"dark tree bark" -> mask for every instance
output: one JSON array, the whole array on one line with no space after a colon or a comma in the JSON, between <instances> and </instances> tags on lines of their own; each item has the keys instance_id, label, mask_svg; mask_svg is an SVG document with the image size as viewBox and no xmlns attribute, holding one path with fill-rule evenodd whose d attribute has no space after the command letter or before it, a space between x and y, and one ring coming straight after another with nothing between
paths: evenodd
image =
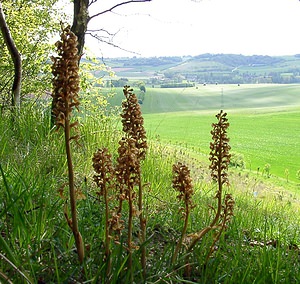
<instances>
[{"instance_id":1,"label":"dark tree bark","mask_svg":"<svg viewBox=\"0 0 300 284\"><path fill-rule=\"evenodd\" d=\"M0 27L4 40L14 64L14 79L12 89L12 106L15 107L19 107L20 105L21 79L22 81L22 65L21 56L16 46L12 37L9 29L6 22L3 10L1 0L0 2Z\"/></svg>"},{"instance_id":2,"label":"dark tree bark","mask_svg":"<svg viewBox=\"0 0 300 284\"><path fill-rule=\"evenodd\" d=\"M130 0L121 2L117 4L106 10L96 13L93 15L89 16L89 13L88 8L94 3L98 1L96 0L74 0L74 12L73 23L71 29L72 32L77 36L78 40L78 53L81 57L85 43L85 35L87 31L87 27L90 20L108 12L111 12L116 8L126 4L132 3L145 2L149 2L153 0Z\"/></svg>"},{"instance_id":3,"label":"dark tree bark","mask_svg":"<svg viewBox=\"0 0 300 284\"><path fill-rule=\"evenodd\" d=\"M85 43L85 34L87 30L87 26L90 19L88 9L90 0L74 0L74 10L73 23L71 29L72 32L77 36L78 40L78 47L77 45L78 50L78 54L81 56L83 52L83 50Z\"/></svg>"}]
</instances>

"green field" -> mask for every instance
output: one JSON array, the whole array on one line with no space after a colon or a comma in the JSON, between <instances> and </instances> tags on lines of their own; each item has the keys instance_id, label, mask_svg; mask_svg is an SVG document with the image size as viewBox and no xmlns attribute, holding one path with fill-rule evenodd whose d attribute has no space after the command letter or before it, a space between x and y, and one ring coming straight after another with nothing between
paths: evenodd
<instances>
[{"instance_id":1,"label":"green field","mask_svg":"<svg viewBox=\"0 0 300 284\"><path fill-rule=\"evenodd\" d=\"M286 169L288 169L290 181L299 182L295 174L300 168L300 154L299 150L300 138L300 94L300 85L271 85L209 85L205 86L199 85L198 88L172 89L147 88L145 99L142 105L142 109L149 138L157 138L170 144L188 148L208 154L209 148L211 123L215 121L214 116L222 107L228 114L230 125L229 134L231 141L232 151L243 155L246 163L246 169L257 172L259 167L261 173L267 163L271 165L270 174L286 179ZM118 94L114 99L116 104L122 97Z\"/></svg>"}]
</instances>

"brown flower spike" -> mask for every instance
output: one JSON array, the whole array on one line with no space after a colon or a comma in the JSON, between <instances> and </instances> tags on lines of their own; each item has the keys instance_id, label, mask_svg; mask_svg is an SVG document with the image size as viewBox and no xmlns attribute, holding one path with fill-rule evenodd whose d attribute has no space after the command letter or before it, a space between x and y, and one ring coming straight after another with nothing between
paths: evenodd
<instances>
[{"instance_id":1,"label":"brown flower spike","mask_svg":"<svg viewBox=\"0 0 300 284\"><path fill-rule=\"evenodd\" d=\"M80 135L71 136L71 129L77 127L78 122L71 123L71 114L74 107L78 109L79 105L78 97L79 87L78 63L79 59L77 52L77 37L70 30L69 26L64 29L62 28L61 40L56 43L58 53L58 57L52 57L53 64L52 69L52 73L54 77L52 81L53 85L53 91L52 95L53 99L52 104L52 114L58 131L61 126L64 130L65 138L65 146L67 159L69 192L71 211L71 220L68 216L67 210L65 208L65 216L74 236L78 255L80 263L82 263L84 258L84 246L82 238L78 228L76 205L76 193L74 181L74 173L72 159L70 142L72 139L77 140Z\"/></svg>"},{"instance_id":2,"label":"brown flower spike","mask_svg":"<svg viewBox=\"0 0 300 284\"><path fill-rule=\"evenodd\" d=\"M78 97L79 87L79 68L78 64L79 58L77 54L77 38L74 33L70 31L70 27L69 26L62 30L61 41L55 43L58 53L58 57L52 57L53 64L52 69L52 73L54 77L52 81L53 85L53 91L52 95L53 99L52 105L53 105L52 113L55 118L55 123L58 129L65 126L66 119L70 121L71 112L74 107L78 109L79 105ZM75 126L77 124L73 124L71 127Z\"/></svg>"},{"instance_id":3,"label":"brown flower spike","mask_svg":"<svg viewBox=\"0 0 300 284\"><path fill-rule=\"evenodd\" d=\"M113 182L114 174L114 167L113 167L111 154L108 153L108 149L107 148L103 148L94 153L94 155L92 159L93 163L93 168L96 173L93 178L100 190L99 195L103 196L105 193L107 184Z\"/></svg>"},{"instance_id":4,"label":"brown flower spike","mask_svg":"<svg viewBox=\"0 0 300 284\"><path fill-rule=\"evenodd\" d=\"M146 239L146 219L144 218L143 207L143 190L141 176L141 161L145 159L147 149L146 132L143 125L144 122L138 100L132 89L128 86L124 86L123 92L126 99L122 104L122 113L121 113L123 128L125 135L120 142L117 175L119 179L120 187L120 197L119 214L122 207L122 202L123 198L127 198L129 205L128 236L129 259L128 257L128 269L131 270L132 264L131 245L132 223L132 216L139 216L140 222L140 240L141 244L145 243ZM141 261L144 279L146 278L146 247L142 245L141 247ZM133 190L136 184L138 187L138 211L133 202L136 196L135 192ZM122 189L122 184L124 185Z\"/></svg>"},{"instance_id":5,"label":"brown flower spike","mask_svg":"<svg viewBox=\"0 0 300 284\"><path fill-rule=\"evenodd\" d=\"M174 189L180 193L177 197L179 200L184 202L184 207L179 209L183 213L184 221L184 225L182 230L180 239L177 244L175 251L172 257L172 263L175 263L178 254L182 246L183 241L186 233L190 214L191 210L195 207L192 200L192 197L194 193L193 189L192 180L190 176L190 171L187 166L179 162L173 165L173 179L172 181Z\"/></svg>"},{"instance_id":6,"label":"brown flower spike","mask_svg":"<svg viewBox=\"0 0 300 284\"><path fill-rule=\"evenodd\" d=\"M193 189L192 180L190 176L190 171L187 166L179 162L179 163L173 165L173 178L172 182L173 184L173 188L179 192L179 195L176 197L181 201L185 201L183 202L187 205L185 207L193 208L193 203L191 199L194 193Z\"/></svg>"},{"instance_id":7,"label":"brown flower spike","mask_svg":"<svg viewBox=\"0 0 300 284\"><path fill-rule=\"evenodd\" d=\"M105 259L107 262L107 277L111 272L111 261L110 257L111 253L110 246L110 238L111 240L110 231L110 225L113 220L109 218L111 213L109 209L109 203L110 199L109 195L109 191L115 187L114 179L115 173L112 161L112 157L109 153L107 148L103 148L94 153L93 160L92 158L93 164L93 168L96 173L93 178L95 183L96 183L100 190L98 194L103 197L105 205Z\"/></svg>"},{"instance_id":8,"label":"brown flower spike","mask_svg":"<svg viewBox=\"0 0 300 284\"><path fill-rule=\"evenodd\" d=\"M211 163L210 167L211 173L212 178L220 184L218 185L224 184L229 184L227 171L230 160L231 155L228 153L231 148L228 143L229 143L229 139L227 136L227 129L229 126L228 119L225 117L228 115L221 110L216 116L218 122L212 124L213 130L211 131L213 142L210 143L210 159Z\"/></svg>"},{"instance_id":9,"label":"brown flower spike","mask_svg":"<svg viewBox=\"0 0 300 284\"><path fill-rule=\"evenodd\" d=\"M147 147L148 149L146 138L146 132L143 126L144 122L138 100L136 96L132 91L129 86L125 86L123 92L126 99L122 104L123 111L121 115L122 118L123 130L129 137L135 139L136 147L139 151L139 160L143 160L145 158Z\"/></svg>"},{"instance_id":10,"label":"brown flower spike","mask_svg":"<svg viewBox=\"0 0 300 284\"><path fill-rule=\"evenodd\" d=\"M222 204L223 184L229 184L228 173L227 173L231 155L229 153L230 148L229 143L229 139L227 136L227 130L229 126L228 119L225 117L228 115L221 110L216 116L218 122L211 124L213 128L211 132L213 142L210 143L210 158L211 163L210 167L212 179L218 184L218 187L216 195L217 203L217 208L210 206L213 210L215 214L214 218L209 225L194 235L194 237L188 248L188 253L192 250L198 241L202 239L206 234L212 230L217 230L217 234L215 234L214 240L207 257L207 260L213 251L214 245L220 238L221 234L226 228L233 215L234 200L230 194L226 195L224 200L225 206ZM186 267L185 272L188 276L190 274L189 255L186 259Z\"/></svg>"}]
</instances>

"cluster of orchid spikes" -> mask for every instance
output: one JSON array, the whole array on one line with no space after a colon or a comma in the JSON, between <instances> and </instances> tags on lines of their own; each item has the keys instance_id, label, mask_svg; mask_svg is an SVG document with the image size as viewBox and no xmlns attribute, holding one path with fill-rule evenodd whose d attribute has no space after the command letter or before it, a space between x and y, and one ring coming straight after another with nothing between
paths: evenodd
<instances>
[{"instance_id":1,"label":"cluster of orchid spikes","mask_svg":"<svg viewBox=\"0 0 300 284\"><path fill-rule=\"evenodd\" d=\"M190 276L189 254L200 240L209 232L213 230L215 231L213 242L206 257L207 261L214 251L215 245L219 240L223 231L226 229L233 215L234 201L231 194L226 194L223 201L223 184L229 184L228 177L228 167L230 160L230 155L229 153L230 147L228 143L229 139L227 136L227 129L229 125L228 120L226 117L227 114L222 111L216 115L218 122L211 124L213 128L211 132L213 142L210 143L210 159L211 163L210 167L212 180L217 183L218 187L215 197L217 200L217 204L216 208L210 205L208 206L214 211L214 217L208 226L198 232L190 234L191 238L186 238L190 241L186 245L187 251L188 253L186 259L185 274ZM175 263L178 254L186 237L186 232L188 224L188 219L191 211L195 206L191 198L194 193L189 170L187 166L181 163L173 164L173 188L179 192L178 199L184 203L183 207L181 209L184 219L184 224L181 235L174 252L172 260L172 263Z\"/></svg>"},{"instance_id":2,"label":"cluster of orchid spikes","mask_svg":"<svg viewBox=\"0 0 300 284\"><path fill-rule=\"evenodd\" d=\"M145 159L147 150L146 132L143 125L144 123L138 99L129 86L125 86L123 91L125 98L122 104L122 111L121 115L124 135L119 142L118 156L115 162L107 148L100 149L93 155L94 180L100 190L96 193L104 199L105 209L105 243L106 279L109 283L112 272L111 245L112 238L127 250L127 268L130 273L130 282L133 283L132 254L137 247L133 240L133 228L134 218L139 218L140 228L139 233L141 252L141 262L144 279L146 279L146 222L143 205L143 191L141 169L141 163ZM185 273L190 275L189 255L197 243L209 232L215 230L214 238L208 254L207 259L212 255L214 248L222 233L227 227L233 215L234 203L233 197L226 193L223 199L223 185L228 183L228 167L230 159L227 131L229 124L225 112L221 111L216 115L218 122L212 124L212 140L210 144L211 178L217 183L218 187L215 197L218 201L216 206L210 206L214 213L214 217L210 224L198 232L191 234L193 238L187 238L187 230L190 214L195 205L192 199L194 192L190 171L184 163L173 164L173 188L178 192L177 199L184 204L180 209L184 219L184 224L172 258L172 263L175 263L184 243L187 251ZM53 77L53 92L52 115L58 131L61 127L64 131L69 181L68 181L71 212L71 219L65 207L65 215L69 226L73 233L80 264L84 258L84 247L83 240L79 231L76 208L76 199L78 193L75 188L74 175L70 142L79 138L77 121L71 122L73 108L78 109L79 105L78 95L79 87L78 63L79 59L77 47L77 39L68 26L62 29L61 40L56 43L58 57L52 57L53 65L52 69ZM126 245L122 243L122 232L124 231L123 204L125 200L128 204L127 235Z\"/></svg>"},{"instance_id":3,"label":"cluster of orchid spikes","mask_svg":"<svg viewBox=\"0 0 300 284\"><path fill-rule=\"evenodd\" d=\"M110 257L111 253L111 239L114 238L119 244L121 234L124 228L123 224L122 215L123 202L127 200L128 204L127 237L126 249L128 253L127 267L131 274L131 282L133 282L132 265L132 252L137 247L133 241L133 223L134 217L138 217L140 221L140 232L141 260L144 277L146 276L146 249L143 244L146 239L146 221L143 210L143 194L141 172L141 162L145 159L147 148L146 133L143 124L144 123L139 104L136 96L132 91L129 86L125 86L123 91L125 98L122 104L123 111L121 115L124 135L119 142L118 155L115 165L113 164L112 157L106 148L98 150L93 157L93 165L95 173L94 180L99 188L99 195L103 196L105 204L106 217L105 230L105 256L107 264L107 276L109 279L111 272L111 261ZM110 203L117 200L117 205L111 208ZM114 237L111 235L115 233Z\"/></svg>"}]
</instances>

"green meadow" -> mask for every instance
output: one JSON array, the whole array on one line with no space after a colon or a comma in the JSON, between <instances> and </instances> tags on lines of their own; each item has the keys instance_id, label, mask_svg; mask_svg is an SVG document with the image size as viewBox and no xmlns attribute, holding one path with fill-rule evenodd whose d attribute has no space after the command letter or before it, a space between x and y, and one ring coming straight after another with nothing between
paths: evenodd
<instances>
[{"instance_id":1,"label":"green meadow","mask_svg":"<svg viewBox=\"0 0 300 284\"><path fill-rule=\"evenodd\" d=\"M300 132L300 85L287 85L259 84L257 85L199 85L193 88L173 89L147 88L142 108L149 139L158 139L169 144L197 151L202 154L208 154L209 150L211 124L214 120L214 115L221 109L227 112L230 124L229 135L231 142L232 152L243 155L247 171L263 174L266 164L270 165L269 172L271 176L275 176L290 181L299 182L297 172L300 168L300 154L299 150ZM122 101L121 90L117 89L117 94L110 103L118 104ZM137 94L140 92L135 90Z\"/></svg>"}]
</instances>

